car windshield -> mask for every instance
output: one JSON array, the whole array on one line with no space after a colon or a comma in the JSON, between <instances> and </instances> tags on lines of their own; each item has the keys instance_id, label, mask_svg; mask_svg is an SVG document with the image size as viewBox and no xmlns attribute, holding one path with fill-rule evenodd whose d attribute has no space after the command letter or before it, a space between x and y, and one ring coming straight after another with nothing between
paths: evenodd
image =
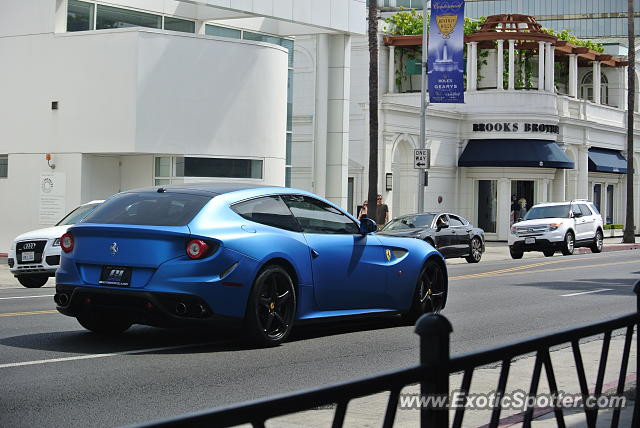
<instances>
[{"instance_id":1,"label":"car windshield","mask_svg":"<svg viewBox=\"0 0 640 428\"><path fill-rule=\"evenodd\" d=\"M55 225L57 226L72 225L77 223L80 221L96 207L100 203L94 203L92 204L88 204L77 207L77 208L69 213L61 220Z\"/></svg>"},{"instance_id":2,"label":"car windshield","mask_svg":"<svg viewBox=\"0 0 640 428\"><path fill-rule=\"evenodd\" d=\"M406 216L394 219L389 222L382 230L388 231L397 230L413 229L415 228L430 227L434 217L434 214L420 214L418 215Z\"/></svg>"},{"instance_id":3,"label":"car windshield","mask_svg":"<svg viewBox=\"0 0 640 428\"><path fill-rule=\"evenodd\" d=\"M552 206L548 206L534 207L529 210L525 216L523 220L528 220L548 218L569 218L570 206L568 205L554 205Z\"/></svg>"},{"instance_id":4,"label":"car windshield","mask_svg":"<svg viewBox=\"0 0 640 428\"><path fill-rule=\"evenodd\" d=\"M212 197L206 196L181 193L156 193L146 192L144 193L122 193L109 199L83 219L82 223L122 224L133 225L164 226L183 226L190 222L193 218Z\"/></svg>"}]
</instances>

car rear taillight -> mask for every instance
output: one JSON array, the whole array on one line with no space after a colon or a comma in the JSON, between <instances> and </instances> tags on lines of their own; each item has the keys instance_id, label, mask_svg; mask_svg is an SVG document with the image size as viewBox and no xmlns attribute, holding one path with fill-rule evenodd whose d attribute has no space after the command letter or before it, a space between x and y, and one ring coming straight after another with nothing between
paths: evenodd
<instances>
[{"instance_id":1,"label":"car rear taillight","mask_svg":"<svg viewBox=\"0 0 640 428\"><path fill-rule=\"evenodd\" d=\"M186 252L188 256L192 259L198 259L203 258L206 254L208 252L209 248L208 244L203 241L198 239L193 240L189 241L186 248Z\"/></svg>"},{"instance_id":2,"label":"car rear taillight","mask_svg":"<svg viewBox=\"0 0 640 428\"><path fill-rule=\"evenodd\" d=\"M69 233L65 233L60 239L60 245L63 251L67 253L73 250L74 246L74 240L73 236Z\"/></svg>"}]
</instances>

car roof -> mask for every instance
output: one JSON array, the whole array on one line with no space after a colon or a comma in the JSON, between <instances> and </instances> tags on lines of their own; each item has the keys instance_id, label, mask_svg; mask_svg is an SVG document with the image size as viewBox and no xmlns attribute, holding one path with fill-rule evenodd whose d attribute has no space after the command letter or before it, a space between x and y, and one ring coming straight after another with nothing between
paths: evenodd
<instances>
[{"instance_id":1,"label":"car roof","mask_svg":"<svg viewBox=\"0 0 640 428\"><path fill-rule=\"evenodd\" d=\"M582 199L578 199L576 200L560 202L547 202L536 204L535 203L534 207L549 206L553 206L568 205L572 203L592 204L591 203L591 202L587 200Z\"/></svg>"}]
</instances>

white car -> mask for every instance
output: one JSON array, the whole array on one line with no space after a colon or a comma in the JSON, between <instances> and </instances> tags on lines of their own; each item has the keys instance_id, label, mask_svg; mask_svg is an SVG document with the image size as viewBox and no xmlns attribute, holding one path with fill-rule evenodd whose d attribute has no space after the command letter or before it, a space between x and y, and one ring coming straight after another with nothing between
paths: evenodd
<instances>
[{"instance_id":1,"label":"white car","mask_svg":"<svg viewBox=\"0 0 640 428\"><path fill-rule=\"evenodd\" d=\"M552 257L556 251L561 251L563 255L571 255L576 247L590 247L593 253L598 253L602 251L603 243L603 223L601 215L593 203L585 200L574 200L569 202L545 203L535 205L528 211L523 220L514 223L509 234L508 241L511 257L515 259L521 259L525 251L542 251L546 257Z\"/></svg>"},{"instance_id":2,"label":"white car","mask_svg":"<svg viewBox=\"0 0 640 428\"><path fill-rule=\"evenodd\" d=\"M55 226L31 231L17 236L12 243L8 257L8 264L11 272L25 288L40 288L47 282L49 277L54 277L60 262L60 245L59 238L67 231L68 227L80 221L104 200L95 200L79 206L68 214L59 222Z\"/></svg>"}]
</instances>

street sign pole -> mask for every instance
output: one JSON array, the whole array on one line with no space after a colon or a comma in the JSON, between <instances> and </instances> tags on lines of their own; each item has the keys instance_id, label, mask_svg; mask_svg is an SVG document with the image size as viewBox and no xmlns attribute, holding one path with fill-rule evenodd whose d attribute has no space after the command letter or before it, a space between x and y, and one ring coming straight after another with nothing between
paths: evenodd
<instances>
[{"instance_id":1,"label":"street sign pole","mask_svg":"<svg viewBox=\"0 0 640 428\"><path fill-rule=\"evenodd\" d=\"M426 99L427 89L427 77L428 37L427 24L428 16L427 9L430 8L430 0L423 0L423 14L422 49L422 56L421 79L422 84L421 91L421 103L420 126L420 136L419 149L424 150L426 147L426 115L427 103ZM424 212L424 197L425 175L426 169L420 169L418 174L417 205L417 212Z\"/></svg>"}]
</instances>

